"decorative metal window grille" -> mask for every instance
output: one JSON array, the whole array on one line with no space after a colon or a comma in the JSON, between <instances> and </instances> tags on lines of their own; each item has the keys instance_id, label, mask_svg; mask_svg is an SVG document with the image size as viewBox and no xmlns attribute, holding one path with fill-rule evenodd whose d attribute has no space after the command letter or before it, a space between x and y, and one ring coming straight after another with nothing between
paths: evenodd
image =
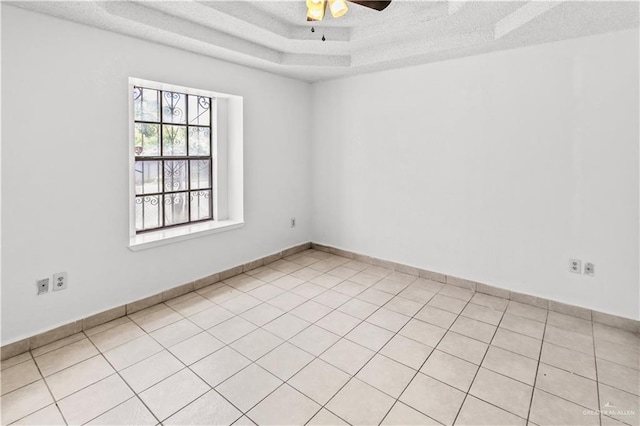
<instances>
[{"instance_id":1,"label":"decorative metal window grille","mask_svg":"<svg viewBox=\"0 0 640 426\"><path fill-rule=\"evenodd\" d=\"M213 220L213 157L212 130L215 116L212 112L215 100L208 97L134 86L133 91L134 108L135 204L135 221L136 233L140 233L192 223Z\"/></svg>"}]
</instances>

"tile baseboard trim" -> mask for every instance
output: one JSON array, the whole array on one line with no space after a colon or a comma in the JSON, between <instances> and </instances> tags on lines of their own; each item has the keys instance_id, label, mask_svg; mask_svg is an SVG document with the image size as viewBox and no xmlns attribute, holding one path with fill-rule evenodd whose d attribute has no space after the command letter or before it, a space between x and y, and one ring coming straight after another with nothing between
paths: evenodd
<instances>
[{"instance_id":1,"label":"tile baseboard trim","mask_svg":"<svg viewBox=\"0 0 640 426\"><path fill-rule=\"evenodd\" d=\"M207 276L188 283L177 286L156 294L122 305L98 313L63 325L33 336L10 343L0 347L0 360L5 360L72 335L95 327L124 316L158 304L168 300L196 290L268 264L311 248L312 242L306 242L287 248L283 250Z\"/></svg>"},{"instance_id":2,"label":"tile baseboard trim","mask_svg":"<svg viewBox=\"0 0 640 426\"><path fill-rule=\"evenodd\" d=\"M311 248L355 260L365 263L390 269L445 284L472 290L481 293L537 307L606 325L635 333L640 335L640 321L614 315L560 302L510 290L504 288L460 278L442 273L423 269L365 255L317 243L312 243Z\"/></svg>"},{"instance_id":3,"label":"tile baseboard trim","mask_svg":"<svg viewBox=\"0 0 640 426\"><path fill-rule=\"evenodd\" d=\"M468 289L491 296L498 297L576 317L609 326L640 334L640 321L617 316L552 300L517 292L502 288L445 274L373 257L321 244L306 242L263 257L161 292L117 307L112 308L39 334L0 347L0 360L4 360L69 336L92 328L182 295L274 262L311 248L332 254L419 277L444 284Z\"/></svg>"}]
</instances>

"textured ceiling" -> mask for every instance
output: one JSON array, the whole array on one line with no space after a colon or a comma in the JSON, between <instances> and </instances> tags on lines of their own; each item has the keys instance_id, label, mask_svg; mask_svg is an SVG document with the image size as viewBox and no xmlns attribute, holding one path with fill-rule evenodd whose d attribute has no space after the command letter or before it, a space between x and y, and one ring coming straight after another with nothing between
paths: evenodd
<instances>
[{"instance_id":1,"label":"textured ceiling","mask_svg":"<svg viewBox=\"0 0 640 426\"><path fill-rule=\"evenodd\" d=\"M327 14L323 22L314 24L316 31L310 32L312 24L307 22L305 0L287 1L217 1L185 0L180 1L48 1L8 2L17 6L105 29L145 39L307 81L315 81L472 55L487 52L637 27L639 22L639 4L635 1L612 2L578 1L416 1L394 0L388 8L380 12L349 3L349 12L338 20ZM324 33L326 41L320 41Z\"/></svg>"}]
</instances>

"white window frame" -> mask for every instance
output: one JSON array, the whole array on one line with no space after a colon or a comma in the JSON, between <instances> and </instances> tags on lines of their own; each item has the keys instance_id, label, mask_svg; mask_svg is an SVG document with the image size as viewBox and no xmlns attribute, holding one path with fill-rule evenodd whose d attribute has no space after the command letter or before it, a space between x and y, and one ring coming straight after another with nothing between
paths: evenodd
<instances>
[{"instance_id":1,"label":"white window frame","mask_svg":"<svg viewBox=\"0 0 640 426\"><path fill-rule=\"evenodd\" d=\"M243 198L243 98L239 96L204 90L190 88L138 78L130 77L128 84L129 114L129 148L127 152L129 159L129 249L136 251L239 228L244 225ZM133 94L134 86L208 97L216 100L217 125L213 127L216 143L212 145L213 205L213 220L141 233L136 233L135 222L135 159L134 152L135 140L134 131L135 127Z\"/></svg>"}]
</instances>

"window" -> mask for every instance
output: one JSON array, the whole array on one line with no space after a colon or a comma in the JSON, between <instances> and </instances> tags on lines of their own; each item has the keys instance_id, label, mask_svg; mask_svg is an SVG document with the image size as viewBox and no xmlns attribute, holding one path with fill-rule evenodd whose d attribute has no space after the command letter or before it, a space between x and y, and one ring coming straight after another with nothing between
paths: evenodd
<instances>
[{"instance_id":1,"label":"window","mask_svg":"<svg viewBox=\"0 0 640 426\"><path fill-rule=\"evenodd\" d=\"M238 228L243 225L243 99L238 96L183 87L134 78L129 79L130 108L130 249L136 250L216 232Z\"/></svg>"},{"instance_id":2,"label":"window","mask_svg":"<svg viewBox=\"0 0 640 426\"><path fill-rule=\"evenodd\" d=\"M135 198L136 233L144 232L213 219L212 169L214 145L213 139L215 124L215 98L134 86L133 90L134 110Z\"/></svg>"}]
</instances>

